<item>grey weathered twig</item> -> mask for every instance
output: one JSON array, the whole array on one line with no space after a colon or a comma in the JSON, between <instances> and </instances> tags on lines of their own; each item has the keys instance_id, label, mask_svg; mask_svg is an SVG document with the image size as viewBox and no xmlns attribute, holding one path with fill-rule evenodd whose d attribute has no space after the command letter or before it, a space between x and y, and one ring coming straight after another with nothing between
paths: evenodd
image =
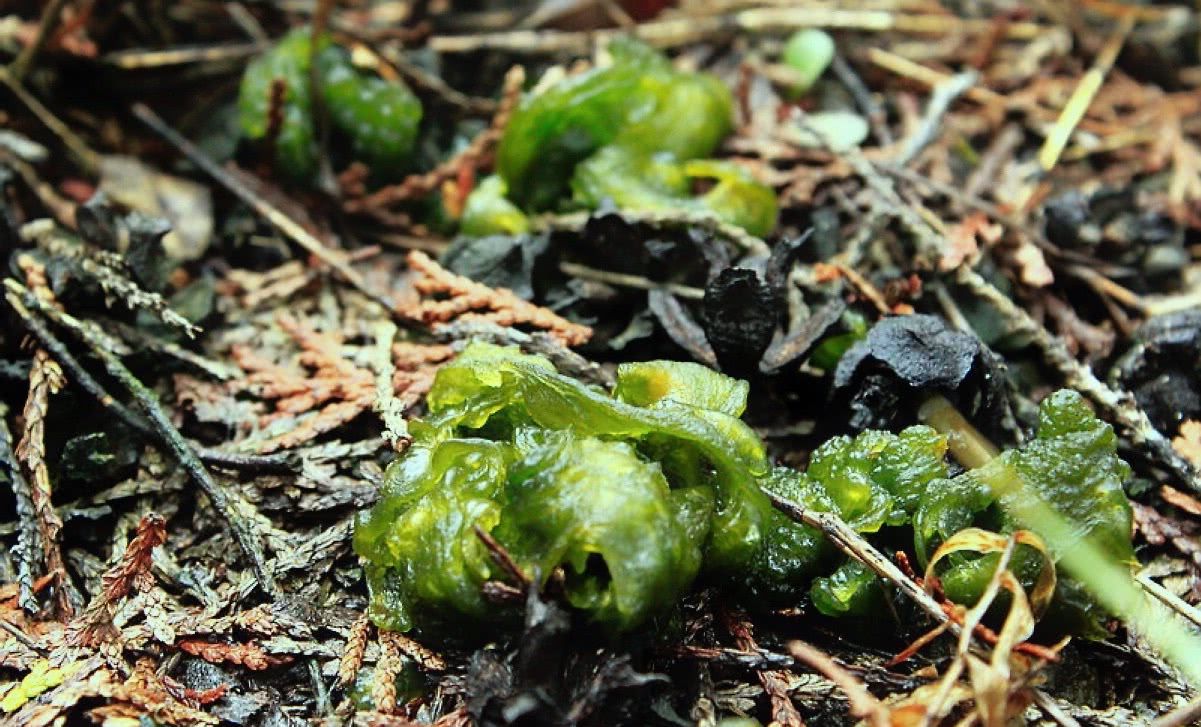
<instances>
[{"instance_id":1,"label":"grey weathered twig","mask_svg":"<svg viewBox=\"0 0 1201 727\"><path fill-rule=\"evenodd\" d=\"M157 68L195 63L216 63L240 61L263 52L269 46L268 42L255 42L229 43L156 49L132 48L107 53L99 58L100 62L125 70Z\"/></svg>"},{"instance_id":2,"label":"grey weathered twig","mask_svg":"<svg viewBox=\"0 0 1201 727\"><path fill-rule=\"evenodd\" d=\"M904 145L894 161L897 166L903 167L916 158L918 154L936 138L941 121L953 102L975 84L979 77L977 72L969 70L954 76L935 87L928 102L918 129L906 139Z\"/></svg>"},{"instance_id":3,"label":"grey weathered twig","mask_svg":"<svg viewBox=\"0 0 1201 727\"><path fill-rule=\"evenodd\" d=\"M885 146L891 145L895 141L887 123L885 111L873 97L870 90L851 66L842 55L836 54L832 60L830 69L842 84L851 94L860 111L867 117L872 129L880 143Z\"/></svg>"},{"instance_id":4,"label":"grey weathered twig","mask_svg":"<svg viewBox=\"0 0 1201 727\"><path fill-rule=\"evenodd\" d=\"M794 521L808 525L820 531L845 553L869 568L878 575L893 584L923 610L940 622L948 621L948 617L938 602L920 586L901 571L899 567L886 557L835 514L807 509L794 502L764 491L774 507ZM961 627L956 623L952 623L949 630L959 635Z\"/></svg>"},{"instance_id":5,"label":"grey weathered twig","mask_svg":"<svg viewBox=\"0 0 1201 727\"><path fill-rule=\"evenodd\" d=\"M10 65L8 70L14 80L21 81L32 66L37 55L42 49L66 4L66 0L50 0L45 5L33 38L20 52Z\"/></svg>"}]
</instances>

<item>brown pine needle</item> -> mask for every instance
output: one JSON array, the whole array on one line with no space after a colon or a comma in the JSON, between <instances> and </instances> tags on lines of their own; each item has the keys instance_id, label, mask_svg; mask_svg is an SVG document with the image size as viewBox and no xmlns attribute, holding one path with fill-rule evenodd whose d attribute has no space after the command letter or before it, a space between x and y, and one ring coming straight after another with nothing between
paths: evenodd
<instances>
[{"instance_id":1,"label":"brown pine needle","mask_svg":"<svg viewBox=\"0 0 1201 727\"><path fill-rule=\"evenodd\" d=\"M1073 93L1064 107L1058 120L1046 139L1038 154L1038 162L1044 174L1054 168L1074 131L1096 95L1134 26L1137 20L1135 13L1127 13L1120 20L1118 26L1097 55L1093 65L1080 80Z\"/></svg>"}]
</instances>

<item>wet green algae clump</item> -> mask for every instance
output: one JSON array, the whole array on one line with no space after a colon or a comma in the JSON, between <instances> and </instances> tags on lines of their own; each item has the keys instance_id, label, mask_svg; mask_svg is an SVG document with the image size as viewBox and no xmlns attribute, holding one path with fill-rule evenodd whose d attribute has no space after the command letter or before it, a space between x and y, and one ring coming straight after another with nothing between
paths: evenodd
<instances>
[{"instance_id":1,"label":"wet green algae clump","mask_svg":"<svg viewBox=\"0 0 1201 727\"><path fill-rule=\"evenodd\" d=\"M768 234L776 224L777 206L774 192L734 163L708 158L732 129L733 103L730 91L719 79L708 74L675 70L666 57L639 41L618 38L607 47L611 63L563 79L523 99L511 117L497 151L496 175L485 180L468 200L461 227L468 234L512 234L518 214L573 207L595 209L607 200L624 210L655 212L680 211L712 215L757 235ZM693 194L696 184L709 185L705 192Z\"/></svg>"},{"instance_id":2,"label":"wet green algae clump","mask_svg":"<svg viewBox=\"0 0 1201 727\"><path fill-rule=\"evenodd\" d=\"M670 609L699 578L764 605L796 605L807 593L817 608L828 615L865 615L882 593L878 579L857 563L848 561L815 530L795 523L772 508L764 490L814 510L835 512L860 533L906 533L923 563L946 538L971 525L1007 532L1018 527L1005 516L1002 503L973 471L948 479L945 438L923 425L896 434L874 431L832 439L813 453L807 473L771 465L756 434L738 418L745 407L748 385L695 364L670 362L623 364L612 395L557 373L545 359L477 342L440 371L428 398L429 416L412 424L413 446L387 470L381 501L357 523L354 545L366 565L372 618L381 628L462 634L503 624L517 613L486 601L482 585L506 577L473 529L489 532L527 574L545 584L560 568L565 599L582 614L613 631L629 630ZM1114 453L1115 436L1072 392L1059 392L1044 402L1038 438L997 458L1020 472L1033 492L1079 525L1082 535L1103 541L1116 561L1132 561L1129 506L1120 487L1129 470ZM988 558L955 553L940 573L953 599L974 603L991 576ZM1062 574L1055 601L1069 632L1094 633L1101 612Z\"/></svg>"},{"instance_id":3,"label":"wet green algae clump","mask_svg":"<svg viewBox=\"0 0 1201 727\"><path fill-rule=\"evenodd\" d=\"M239 127L244 138L261 142L273 133L271 156L276 167L293 182L310 185L318 170L319 149L314 114L311 69L316 64L316 76L332 130L348 143L354 158L371 166L373 170L387 178L405 170L412 153L423 111L418 98L402 83L386 80L354 67L347 51L325 35L319 37L314 49L311 29L303 26L288 33L279 42L248 65L241 82L238 101ZM279 129L272 131L272 97L281 92Z\"/></svg>"}]
</instances>

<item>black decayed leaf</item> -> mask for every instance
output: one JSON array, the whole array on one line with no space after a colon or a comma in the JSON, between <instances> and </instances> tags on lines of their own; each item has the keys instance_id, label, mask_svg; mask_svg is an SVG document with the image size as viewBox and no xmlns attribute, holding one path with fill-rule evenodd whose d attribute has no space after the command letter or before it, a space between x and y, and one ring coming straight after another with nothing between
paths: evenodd
<instances>
[{"instance_id":1,"label":"black decayed leaf","mask_svg":"<svg viewBox=\"0 0 1201 727\"><path fill-rule=\"evenodd\" d=\"M116 250L118 241L117 218L106 195L101 192L97 192L76 210L76 222L79 234L87 242L103 249Z\"/></svg>"},{"instance_id":2,"label":"black decayed leaf","mask_svg":"<svg viewBox=\"0 0 1201 727\"><path fill-rule=\"evenodd\" d=\"M840 360L834 376L833 394L838 410L846 410L848 426L852 429L895 429L911 423L904 418L911 415L925 398L936 393L945 395L989 434L998 434L1000 424L1008 419L1008 403L1001 361L975 336L952 329L940 318L932 315L911 315L884 319L875 324L864 339L848 350Z\"/></svg>"},{"instance_id":3,"label":"black decayed leaf","mask_svg":"<svg viewBox=\"0 0 1201 727\"><path fill-rule=\"evenodd\" d=\"M617 213L594 215L587 223L578 238L569 242L573 257L586 264L608 270L643 275L657 282L683 282L705 279L730 265L728 248L706 231L695 228L658 228L645 224L628 221Z\"/></svg>"},{"instance_id":4,"label":"black decayed leaf","mask_svg":"<svg viewBox=\"0 0 1201 727\"><path fill-rule=\"evenodd\" d=\"M1152 318L1142 325L1136 334L1137 343L1119 362L1116 372L1123 386L1131 390L1154 424L1163 432L1174 432L1185 419L1201 419L1201 376L1198 372L1198 363L1201 359L1201 309L1191 309Z\"/></svg>"},{"instance_id":5,"label":"black decayed leaf","mask_svg":"<svg viewBox=\"0 0 1201 727\"><path fill-rule=\"evenodd\" d=\"M770 344L778 324L781 310L780 296L752 270L740 268L730 268L723 271L706 286L702 307L704 331L724 372L737 376L748 376L758 371L759 361Z\"/></svg>"},{"instance_id":6,"label":"black decayed leaf","mask_svg":"<svg viewBox=\"0 0 1201 727\"><path fill-rule=\"evenodd\" d=\"M123 218L122 223L129 235L129 245L125 257L132 273L139 283L148 290L159 292L165 287L169 273L175 265L166 255L163 244L163 238L171 229L170 223L165 219L132 212Z\"/></svg>"},{"instance_id":7,"label":"black decayed leaf","mask_svg":"<svg viewBox=\"0 0 1201 727\"><path fill-rule=\"evenodd\" d=\"M442 256L441 261L447 269L492 287L508 288L522 298L531 299L535 296L536 280L547 266L548 236L519 235L515 236L495 235L480 238L462 237L455 240Z\"/></svg>"},{"instance_id":8,"label":"black decayed leaf","mask_svg":"<svg viewBox=\"0 0 1201 727\"><path fill-rule=\"evenodd\" d=\"M163 239L171 229L170 223L164 218L133 212L121 215L112 205L109 199L101 192L97 192L85 203L77 208L76 221L80 236L91 245L110 251L125 250L124 259L136 281L145 289L158 292L164 288L169 274L176 264L166 255L163 245Z\"/></svg>"}]
</instances>

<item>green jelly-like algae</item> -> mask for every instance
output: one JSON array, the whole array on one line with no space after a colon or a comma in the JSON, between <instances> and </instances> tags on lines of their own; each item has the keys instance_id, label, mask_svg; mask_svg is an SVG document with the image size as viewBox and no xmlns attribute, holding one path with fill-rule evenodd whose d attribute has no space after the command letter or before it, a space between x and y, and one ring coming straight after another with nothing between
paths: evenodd
<instances>
[{"instance_id":1,"label":"green jelly-like algae","mask_svg":"<svg viewBox=\"0 0 1201 727\"><path fill-rule=\"evenodd\" d=\"M611 63L561 80L522 100L508 123L497 152L497 175L504 185L479 189L472 194L494 198L501 187L508 200L526 213L573 206L594 209L609 200L620 209L643 211L680 211L709 214L761 236L775 227L777 206L774 192L730 162L707 159L732 129L733 104L730 92L716 77L703 73L677 71L663 55L634 39L618 39L608 46ZM513 228L512 210L492 203L473 205L469 197L468 208L474 212L463 228L469 234L499 234ZM481 212L494 209L498 216L494 225ZM708 183L708 190L694 195L694 185Z\"/></svg>"},{"instance_id":2,"label":"green jelly-like algae","mask_svg":"<svg viewBox=\"0 0 1201 727\"><path fill-rule=\"evenodd\" d=\"M547 360L511 349L475 342L439 372L428 398L429 415L411 424L412 446L387 469L381 500L358 520L353 545L366 564L372 619L385 629L465 632L502 623L514 613L486 601L482 585L505 577L474 528L490 533L526 574L543 585L557 573L567 601L586 617L615 631L628 630L669 609L699 578L765 604L796 604L807 595L827 615L867 615L884 594L872 572L844 558L814 529L795 523L772 508L764 490L816 511L832 511L861 533L910 533L922 564L945 539L968 526L1017 527L1004 516L1004 498L1038 495L1080 526L1082 537L1099 538L1117 560L1130 561L1130 510L1120 487L1129 470L1114 453L1115 437L1072 392L1059 392L1044 402L1037 439L998 458L1029 481L1028 492L993 493L973 470L948 479L946 439L925 425L893 434L875 431L831 439L814 452L807 472L772 466L757 435L739 418L746 404L748 385L696 364L661 361L621 365L611 394L557 373ZM974 602L991 574L988 557L954 554L939 573L954 599ZM1055 601L1069 631L1089 633L1101 613L1079 588L1063 577Z\"/></svg>"}]
</instances>

